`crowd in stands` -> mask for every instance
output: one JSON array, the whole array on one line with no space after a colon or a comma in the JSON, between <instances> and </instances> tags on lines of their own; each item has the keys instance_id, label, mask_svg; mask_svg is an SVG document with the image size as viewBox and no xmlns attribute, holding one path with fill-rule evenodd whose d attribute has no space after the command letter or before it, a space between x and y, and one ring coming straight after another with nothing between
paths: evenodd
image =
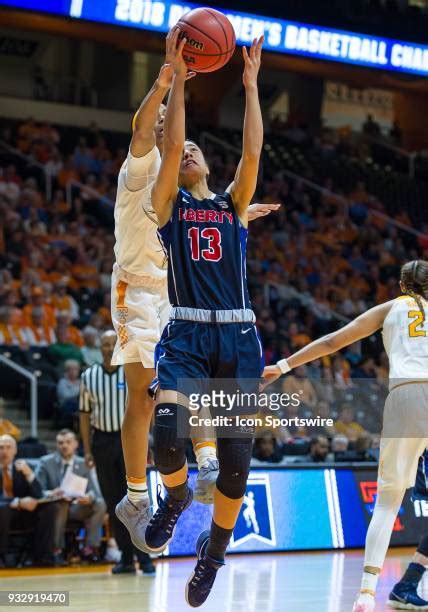
<instances>
[{"instance_id":1,"label":"crowd in stands","mask_svg":"<svg viewBox=\"0 0 428 612\"><path fill-rule=\"evenodd\" d=\"M78 403L80 370L102 360L99 345L100 332L111 327L110 308L110 275L113 263L114 238L111 207L103 198L114 200L116 176L126 152L126 134L120 138L101 133L95 124L83 131L58 128L29 119L18 126L5 121L0 126L3 141L44 166L52 180L52 200L47 200L43 177L9 152L0 157L0 345L13 351L14 358L42 373L40 382L46 384L40 413L52 418L54 412L61 417L57 425L72 426ZM248 277L251 295L268 364L288 355L315 338L334 329L374 305L397 296L399 268L407 260L428 255L428 245L383 219L372 215L372 210L388 214L388 204L370 193L363 181L356 181L347 191L331 177L321 177L323 192L316 191L282 172L267 142L258 196L263 201L279 201L284 204L279 212L251 224L248 248ZM283 385L312 385L302 402L301 415L317 415L327 403L327 412L337 418L346 403L353 403L355 422L371 433L379 432L381 407L387 380L387 359L378 340L351 347L339 355L313 363L288 377ZM225 189L236 165L235 156L212 146L208 152L213 188ZM310 432L290 431L275 434L279 448L296 438L310 438ZM362 435L352 436L349 427L319 434L346 437L353 451ZM325 150L330 146L326 133L313 145ZM83 184L83 189L66 193L70 179ZM410 226L411 220L404 210L392 216Z\"/></svg>"},{"instance_id":2,"label":"crowd in stands","mask_svg":"<svg viewBox=\"0 0 428 612\"><path fill-rule=\"evenodd\" d=\"M88 562L120 562L120 555L116 543L110 536L111 532L105 503L100 491L95 470L87 467L83 458L78 455L78 438L72 430L62 429L56 434L56 451L48 454L43 448L38 459L24 459L20 453L22 449L17 443L13 433L0 434L0 568L21 566L63 566L69 563ZM78 490L69 475L78 476L82 481L82 490Z\"/></svg>"}]
</instances>

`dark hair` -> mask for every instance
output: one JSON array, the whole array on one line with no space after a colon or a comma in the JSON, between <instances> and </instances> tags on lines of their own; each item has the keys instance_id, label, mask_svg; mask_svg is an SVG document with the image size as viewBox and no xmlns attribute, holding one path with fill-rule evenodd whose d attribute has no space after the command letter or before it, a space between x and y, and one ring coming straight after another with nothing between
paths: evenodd
<instances>
[{"instance_id":1,"label":"dark hair","mask_svg":"<svg viewBox=\"0 0 428 612\"><path fill-rule=\"evenodd\" d=\"M329 441L327 436L323 434L319 434L314 436L313 436L310 441L310 447L309 445L310 450L312 450L314 446L320 442L321 440L325 440L328 444Z\"/></svg>"},{"instance_id":2,"label":"dark hair","mask_svg":"<svg viewBox=\"0 0 428 612\"><path fill-rule=\"evenodd\" d=\"M428 262L423 260L415 260L406 263L402 266L400 279L404 286L404 293L415 300L423 316L423 321L424 323L426 318L424 308L421 297L428 301Z\"/></svg>"}]
</instances>

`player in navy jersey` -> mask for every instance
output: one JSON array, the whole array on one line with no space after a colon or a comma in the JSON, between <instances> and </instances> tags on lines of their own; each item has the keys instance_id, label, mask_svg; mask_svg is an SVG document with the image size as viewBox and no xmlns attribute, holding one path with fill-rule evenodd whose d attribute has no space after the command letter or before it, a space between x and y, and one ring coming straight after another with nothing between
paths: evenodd
<instances>
[{"instance_id":1,"label":"player in navy jersey","mask_svg":"<svg viewBox=\"0 0 428 612\"><path fill-rule=\"evenodd\" d=\"M158 508L145 531L145 542L148 549L155 552L163 551L172 538L177 521L181 514L192 502L192 493L188 486L185 448L187 440L178 431L178 424L190 421L186 398L178 389L178 379L206 380L215 378L259 381L263 366L262 351L248 294L246 276L247 209L255 191L263 139L263 127L257 84L263 38L254 41L249 52L243 48L244 64L243 82L246 96L242 157L233 182L223 194L213 194L206 185L209 171L202 152L194 142L185 141L185 112L184 93L187 69L182 54L184 38L177 47L178 29L173 29L170 34L176 50L173 60L174 78L164 122L164 146L160 170L152 191L152 203L159 220L159 235L169 259L168 268L169 298L172 306L171 317L158 346L157 372L159 383L155 413L154 442L155 462L166 490L165 500L158 495ZM186 601L193 607L201 606L208 596L219 568L224 565L224 556L243 501L251 458L252 435L243 435L239 429L217 439L219 474L214 495L214 506L211 530L201 533L197 543L198 562L186 586ZM255 413L258 409L246 407L245 414Z\"/></svg>"}]
</instances>

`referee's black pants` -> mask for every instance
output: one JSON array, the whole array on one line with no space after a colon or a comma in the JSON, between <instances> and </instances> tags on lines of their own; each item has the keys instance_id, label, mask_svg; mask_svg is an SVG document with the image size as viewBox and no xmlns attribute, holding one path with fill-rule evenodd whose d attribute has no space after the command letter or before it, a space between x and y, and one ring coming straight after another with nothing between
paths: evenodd
<instances>
[{"instance_id":1,"label":"referee's black pants","mask_svg":"<svg viewBox=\"0 0 428 612\"><path fill-rule=\"evenodd\" d=\"M107 510L110 517L114 536L119 548L122 552L122 563L127 565L132 564L134 552L136 552L138 560L141 564L150 563L150 557L145 553L133 547L128 530L116 516L115 507L127 492L126 475L120 432L104 432L98 429L94 429L92 441L92 453L95 461L97 474L101 491L107 506Z\"/></svg>"}]
</instances>

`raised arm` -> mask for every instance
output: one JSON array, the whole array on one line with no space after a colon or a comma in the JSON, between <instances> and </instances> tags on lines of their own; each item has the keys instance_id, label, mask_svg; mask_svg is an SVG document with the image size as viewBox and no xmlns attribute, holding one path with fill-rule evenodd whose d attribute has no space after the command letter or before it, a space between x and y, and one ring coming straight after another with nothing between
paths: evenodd
<instances>
[{"instance_id":1,"label":"raised arm","mask_svg":"<svg viewBox=\"0 0 428 612\"><path fill-rule=\"evenodd\" d=\"M164 64L161 68L157 79L148 93L134 116L132 127L133 131L130 148L131 154L135 157L143 157L149 153L154 147L156 142L154 130L161 104L170 86L172 78L172 71L169 65Z\"/></svg>"},{"instance_id":2,"label":"raised arm","mask_svg":"<svg viewBox=\"0 0 428 612\"><path fill-rule=\"evenodd\" d=\"M238 214L246 225L247 223L247 210L256 188L260 158L263 142L263 124L259 98L257 80L261 59L261 54L264 36L254 40L248 55L247 48L243 46L243 55L245 64L243 76L243 82L245 90L246 104L243 131L243 143L242 156L237 169L233 183L228 188Z\"/></svg>"},{"instance_id":3,"label":"raised arm","mask_svg":"<svg viewBox=\"0 0 428 612\"><path fill-rule=\"evenodd\" d=\"M171 218L173 203L177 195L179 171L183 153L185 138L185 98L184 93L187 70L182 54L187 39L183 38L177 48L179 29L174 27L168 35L174 51L171 56L171 65L174 71L173 83L168 101L164 124L163 152L160 170L154 185L152 193L152 204L158 218L160 227L164 226Z\"/></svg>"},{"instance_id":4,"label":"raised arm","mask_svg":"<svg viewBox=\"0 0 428 612\"><path fill-rule=\"evenodd\" d=\"M392 305L391 301L375 307L358 317L353 321L337 331L327 335L309 344L286 359L282 360L275 365L266 367L263 374L263 378L267 381L267 384L274 382L281 374L319 358L332 354L351 344L371 335L383 327L384 320Z\"/></svg>"},{"instance_id":5,"label":"raised arm","mask_svg":"<svg viewBox=\"0 0 428 612\"><path fill-rule=\"evenodd\" d=\"M142 157L149 153L156 143L154 131L158 116L161 104L171 86L174 73L170 61L172 55L174 55L175 48L172 47L172 40L169 35L166 40L166 50L165 61L154 84L144 99L140 107L134 116L132 128L133 132L130 149L131 153L134 157ZM190 71L186 78L190 78L196 74Z\"/></svg>"}]
</instances>

